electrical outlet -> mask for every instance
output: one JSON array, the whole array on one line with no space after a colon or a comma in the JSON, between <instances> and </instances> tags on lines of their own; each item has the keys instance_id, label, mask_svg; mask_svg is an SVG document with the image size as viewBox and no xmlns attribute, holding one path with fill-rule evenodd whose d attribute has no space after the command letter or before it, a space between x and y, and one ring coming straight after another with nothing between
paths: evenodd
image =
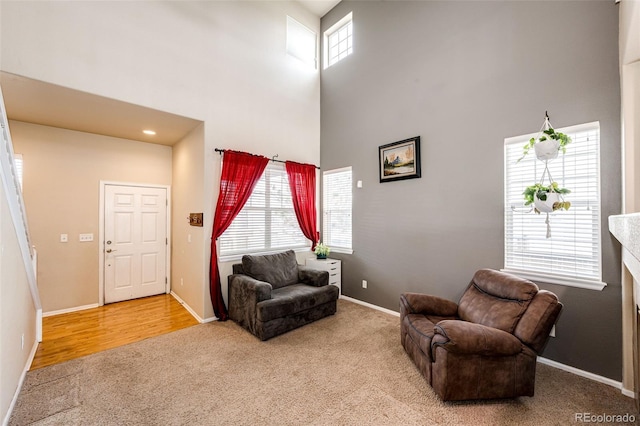
<instances>
[{"instance_id":1,"label":"electrical outlet","mask_svg":"<svg viewBox=\"0 0 640 426\"><path fill-rule=\"evenodd\" d=\"M368 284L366 280L362 280L362 288L366 289L368 286Z\"/></svg>"},{"instance_id":2,"label":"electrical outlet","mask_svg":"<svg viewBox=\"0 0 640 426\"><path fill-rule=\"evenodd\" d=\"M183 286L183 278L181 278L180 281L180 285Z\"/></svg>"},{"instance_id":3,"label":"electrical outlet","mask_svg":"<svg viewBox=\"0 0 640 426\"><path fill-rule=\"evenodd\" d=\"M88 242L93 241L93 234L91 233L87 233L89 234L80 234L79 237L79 241L82 242Z\"/></svg>"},{"instance_id":4,"label":"electrical outlet","mask_svg":"<svg viewBox=\"0 0 640 426\"><path fill-rule=\"evenodd\" d=\"M60 242L64 243L68 242L68 234L60 234Z\"/></svg>"}]
</instances>

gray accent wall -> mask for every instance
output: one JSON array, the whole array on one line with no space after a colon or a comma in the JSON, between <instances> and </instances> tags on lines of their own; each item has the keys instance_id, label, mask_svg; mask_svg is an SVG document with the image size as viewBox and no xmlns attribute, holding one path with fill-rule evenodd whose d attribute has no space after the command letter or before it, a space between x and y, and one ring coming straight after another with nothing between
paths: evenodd
<instances>
[{"instance_id":1,"label":"gray accent wall","mask_svg":"<svg viewBox=\"0 0 640 426\"><path fill-rule=\"evenodd\" d=\"M504 138L538 132L547 110L555 127L600 121L601 141L603 279L608 285L602 292L541 283L540 287L556 292L565 306L556 331L557 337L550 340L543 357L618 381L621 377L621 303L620 248L607 230L607 217L621 211L620 88L618 61L618 8L613 1L574 2L502 1L481 2L393 1L374 2L342 1L322 19L322 32L348 13L353 12L354 54L321 73L321 165L323 170L353 166L353 254L331 254L342 260L343 294L397 312L400 293L408 291L429 293L458 301L477 268L503 268L503 202ZM420 135L421 141L422 178L379 183L378 146ZM362 289L361 280L368 280L368 289ZM364 185L359 190L354 183L360 179Z\"/></svg>"}]
</instances>

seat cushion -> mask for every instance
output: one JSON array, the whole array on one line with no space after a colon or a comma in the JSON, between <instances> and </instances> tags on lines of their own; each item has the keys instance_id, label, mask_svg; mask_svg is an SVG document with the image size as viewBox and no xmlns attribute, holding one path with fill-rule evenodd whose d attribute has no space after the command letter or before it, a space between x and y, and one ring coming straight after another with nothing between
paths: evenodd
<instances>
[{"instance_id":1,"label":"seat cushion","mask_svg":"<svg viewBox=\"0 0 640 426\"><path fill-rule=\"evenodd\" d=\"M295 314L338 299L339 291L336 286L330 285L319 287L310 286L305 284L295 284L273 290L271 294L272 298L258 303L256 307L256 316L259 321L266 322L275 319Z\"/></svg>"},{"instance_id":2,"label":"seat cushion","mask_svg":"<svg viewBox=\"0 0 640 426\"><path fill-rule=\"evenodd\" d=\"M246 255L242 257L242 267L245 274L255 279L269 283L275 289L297 283L298 281L298 264L293 250L289 250L285 252L268 255Z\"/></svg>"}]
</instances>

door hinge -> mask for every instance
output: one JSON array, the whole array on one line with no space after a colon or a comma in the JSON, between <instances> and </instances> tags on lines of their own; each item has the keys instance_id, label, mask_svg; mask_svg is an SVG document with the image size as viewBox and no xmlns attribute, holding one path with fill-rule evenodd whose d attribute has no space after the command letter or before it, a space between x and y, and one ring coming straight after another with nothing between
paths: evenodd
<instances>
[{"instance_id":1,"label":"door hinge","mask_svg":"<svg viewBox=\"0 0 640 426\"><path fill-rule=\"evenodd\" d=\"M165 277L165 284L168 284L168 279L169 278Z\"/></svg>"},{"instance_id":2,"label":"door hinge","mask_svg":"<svg viewBox=\"0 0 640 426\"><path fill-rule=\"evenodd\" d=\"M169 237L165 238L165 244L168 245L168 238Z\"/></svg>"}]
</instances>

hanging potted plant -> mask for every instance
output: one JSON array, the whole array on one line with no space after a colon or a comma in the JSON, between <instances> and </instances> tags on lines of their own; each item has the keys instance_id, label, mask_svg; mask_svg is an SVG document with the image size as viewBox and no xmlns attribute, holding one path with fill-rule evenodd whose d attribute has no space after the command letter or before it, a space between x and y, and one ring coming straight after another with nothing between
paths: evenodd
<instances>
[{"instance_id":1,"label":"hanging potted plant","mask_svg":"<svg viewBox=\"0 0 640 426\"><path fill-rule=\"evenodd\" d=\"M566 152L566 146L571 142L571 138L565 134L560 132L556 132L551 126L542 131L540 135L536 138L531 138L528 143L523 146L523 155L518 161L522 160L529 152L533 147L537 157L540 161L545 161L557 158L559 151Z\"/></svg>"},{"instance_id":2,"label":"hanging potted plant","mask_svg":"<svg viewBox=\"0 0 640 426\"><path fill-rule=\"evenodd\" d=\"M326 259L330 251L329 247L320 242L316 245L314 252L316 255L318 260L319 259Z\"/></svg>"},{"instance_id":3,"label":"hanging potted plant","mask_svg":"<svg viewBox=\"0 0 640 426\"><path fill-rule=\"evenodd\" d=\"M534 205L534 209L536 213L549 213L558 210L569 210L571 203L563 200L562 195L572 192L568 189L559 187L557 182L552 182L548 187L539 183L528 186L523 193L525 201L525 206Z\"/></svg>"}]
</instances>

